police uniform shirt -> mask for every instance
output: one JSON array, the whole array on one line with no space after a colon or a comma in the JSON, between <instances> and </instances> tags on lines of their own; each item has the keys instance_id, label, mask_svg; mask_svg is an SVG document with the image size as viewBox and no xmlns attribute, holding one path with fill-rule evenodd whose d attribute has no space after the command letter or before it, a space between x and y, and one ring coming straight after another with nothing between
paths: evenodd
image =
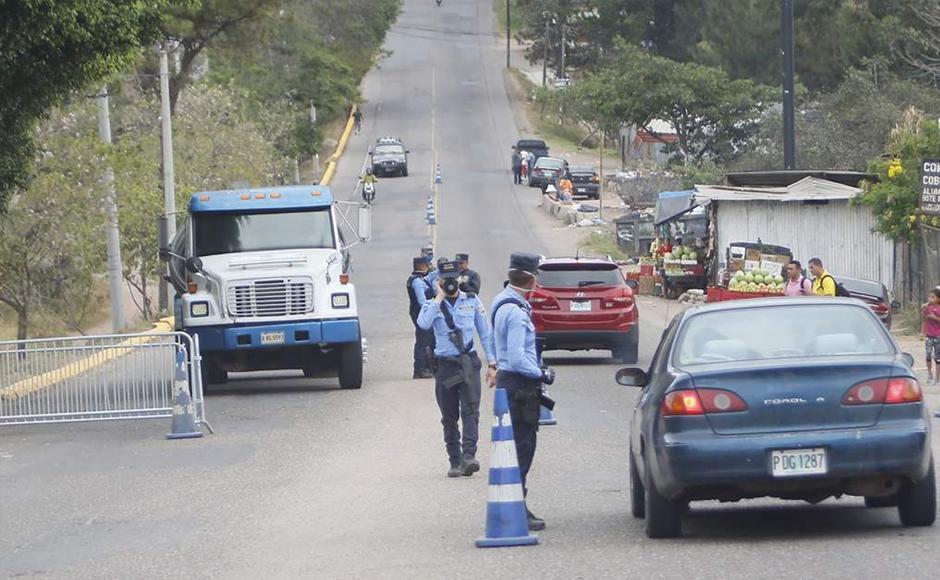
<instances>
[{"instance_id":1,"label":"police uniform shirt","mask_svg":"<svg viewBox=\"0 0 940 580\"><path fill-rule=\"evenodd\" d=\"M429 279L430 277L430 273L420 277L415 278L412 282L412 289L417 300L419 307L424 305L429 300L427 297L427 291L430 290L432 295L436 294L433 281Z\"/></svg>"},{"instance_id":2,"label":"police uniform shirt","mask_svg":"<svg viewBox=\"0 0 940 580\"><path fill-rule=\"evenodd\" d=\"M493 300L493 308L508 299L513 299L510 303L504 305L496 311L492 336L495 346L496 359L500 371L513 372L534 379L539 379L542 375L536 351L536 337L535 328L531 318L531 307L521 295L511 288L507 287Z\"/></svg>"},{"instance_id":3,"label":"police uniform shirt","mask_svg":"<svg viewBox=\"0 0 940 580\"><path fill-rule=\"evenodd\" d=\"M433 329L436 341L434 355L440 357L457 357L460 353L449 337L450 330L447 324L441 309L448 308L454 321L455 328L461 331L465 348L469 347L473 341L474 328L479 335L488 361L496 360L493 348L493 341L482 303L476 296L468 296L460 291L456 300L452 305L445 297L444 302L439 302L435 299L426 300L418 317L417 324L425 330Z\"/></svg>"}]
</instances>

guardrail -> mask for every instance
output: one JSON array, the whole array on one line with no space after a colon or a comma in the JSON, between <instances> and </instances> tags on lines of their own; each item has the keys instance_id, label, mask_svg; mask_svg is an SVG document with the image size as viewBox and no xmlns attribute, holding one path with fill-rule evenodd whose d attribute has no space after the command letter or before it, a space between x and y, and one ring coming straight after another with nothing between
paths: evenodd
<instances>
[{"instance_id":1,"label":"guardrail","mask_svg":"<svg viewBox=\"0 0 940 580\"><path fill-rule=\"evenodd\" d=\"M71 337L0 342L0 426L25 424L171 417L180 412L180 389L190 391L183 396L192 401L191 408L195 424L206 425L198 341L183 333L152 333Z\"/></svg>"}]
</instances>

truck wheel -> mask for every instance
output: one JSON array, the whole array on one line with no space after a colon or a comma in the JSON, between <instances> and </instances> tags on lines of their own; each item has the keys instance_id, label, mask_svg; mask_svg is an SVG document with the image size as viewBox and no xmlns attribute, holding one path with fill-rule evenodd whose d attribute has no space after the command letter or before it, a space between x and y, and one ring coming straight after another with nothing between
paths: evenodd
<instances>
[{"instance_id":1,"label":"truck wheel","mask_svg":"<svg viewBox=\"0 0 940 580\"><path fill-rule=\"evenodd\" d=\"M929 526L934 523L936 516L936 487L933 460L930 465L927 475L918 482L903 484L897 495L899 515L902 525L909 527L914 526Z\"/></svg>"},{"instance_id":2,"label":"truck wheel","mask_svg":"<svg viewBox=\"0 0 940 580\"><path fill-rule=\"evenodd\" d=\"M338 377L341 389L359 389L362 385L363 370L362 347L360 340L346 345L339 348L339 370Z\"/></svg>"}]
</instances>

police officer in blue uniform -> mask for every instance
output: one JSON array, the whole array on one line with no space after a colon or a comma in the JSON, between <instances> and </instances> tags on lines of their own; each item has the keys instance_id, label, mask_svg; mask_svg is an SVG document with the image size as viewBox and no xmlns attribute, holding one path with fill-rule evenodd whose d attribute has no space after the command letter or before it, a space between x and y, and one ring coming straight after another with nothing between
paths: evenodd
<instances>
[{"instance_id":1,"label":"police officer in blue uniform","mask_svg":"<svg viewBox=\"0 0 940 580\"><path fill-rule=\"evenodd\" d=\"M489 384L506 390L508 396L516 449L524 491L527 495L526 481L535 453L542 395L541 384L550 385L554 382L554 370L541 364L537 350L535 328L531 318L531 307L526 298L534 287L537 279L540 259L537 255L525 253L513 253L510 259L509 280L504 290L494 300L491 316L493 321L493 337L498 364L498 371L495 376L488 375ZM545 528L545 522L527 509L529 530L537 531Z\"/></svg>"},{"instance_id":2,"label":"police officer in blue uniform","mask_svg":"<svg viewBox=\"0 0 940 580\"><path fill-rule=\"evenodd\" d=\"M460 269L460 290L470 295L479 295L481 287L481 279L480 274L469 268L469 254L465 253L459 253L455 255L455 261L458 262Z\"/></svg>"},{"instance_id":3,"label":"police officer in blue uniform","mask_svg":"<svg viewBox=\"0 0 940 580\"><path fill-rule=\"evenodd\" d=\"M439 279L435 298L424 303L416 323L422 328L433 330L435 338L435 353L436 360L435 383L436 397L440 409L446 449L450 463L447 477L470 476L481 468L475 457L479 431L479 409L481 394L481 361L476 351L473 338L475 329L487 358L495 369L495 357L489 325L485 317L483 305L477 297L467 295L459 290L459 269L456 262L446 262L439 266ZM458 420L462 423L462 443Z\"/></svg>"},{"instance_id":4,"label":"police officer in blue uniform","mask_svg":"<svg viewBox=\"0 0 940 580\"><path fill-rule=\"evenodd\" d=\"M406 283L409 300L409 313L415 328L413 379L423 379L432 377L434 340L433 332L420 327L417 322L422 306L436 295L436 279L431 279L430 274L431 258L425 255L413 259L413 271Z\"/></svg>"},{"instance_id":5,"label":"police officer in blue uniform","mask_svg":"<svg viewBox=\"0 0 940 580\"><path fill-rule=\"evenodd\" d=\"M433 246L427 245L421 248L421 255L426 258L430 266L428 274L428 281L435 285L438 278L438 272L435 266Z\"/></svg>"}]
</instances>

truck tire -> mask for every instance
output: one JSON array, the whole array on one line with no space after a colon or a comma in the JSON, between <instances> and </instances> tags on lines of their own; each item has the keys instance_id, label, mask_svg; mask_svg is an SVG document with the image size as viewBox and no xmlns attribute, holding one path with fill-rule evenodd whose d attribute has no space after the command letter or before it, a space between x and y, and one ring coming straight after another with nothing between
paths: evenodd
<instances>
[{"instance_id":1,"label":"truck tire","mask_svg":"<svg viewBox=\"0 0 940 580\"><path fill-rule=\"evenodd\" d=\"M344 345L338 349L339 357L339 367L338 377L341 389L359 389L362 385L363 371L362 346L360 341Z\"/></svg>"}]
</instances>

